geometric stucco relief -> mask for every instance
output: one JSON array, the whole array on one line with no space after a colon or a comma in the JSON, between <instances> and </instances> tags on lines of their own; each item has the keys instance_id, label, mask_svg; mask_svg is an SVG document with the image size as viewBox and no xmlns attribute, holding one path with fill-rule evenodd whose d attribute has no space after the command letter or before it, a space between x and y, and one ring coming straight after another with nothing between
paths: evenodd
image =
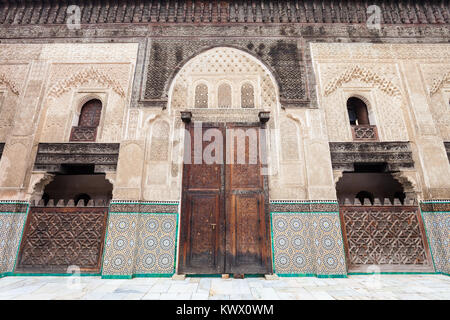
<instances>
[{"instance_id":1,"label":"geometric stucco relief","mask_svg":"<svg viewBox=\"0 0 450 320\"><path fill-rule=\"evenodd\" d=\"M358 79L364 83L371 84L390 96L401 96L401 90L389 80L383 77L372 71L358 65L354 65L341 74L337 77L327 83L325 86L324 92L325 96L328 96L339 88L342 84L352 81L350 80Z\"/></svg>"},{"instance_id":2,"label":"geometric stucco relief","mask_svg":"<svg viewBox=\"0 0 450 320\"><path fill-rule=\"evenodd\" d=\"M448 71L446 72L441 74L432 81L431 88L429 89L429 93L431 97L432 96L442 88L446 83L450 82L450 71Z\"/></svg>"},{"instance_id":3,"label":"geometric stucco relief","mask_svg":"<svg viewBox=\"0 0 450 320\"><path fill-rule=\"evenodd\" d=\"M109 87L121 97L125 97L125 93L122 87L119 82L113 79L109 76L103 72L91 66L81 71L76 73L69 78L58 82L52 86L48 93L48 96L56 98L67 92L72 88L79 86L92 80L96 81L100 84Z\"/></svg>"},{"instance_id":4,"label":"geometric stucco relief","mask_svg":"<svg viewBox=\"0 0 450 320\"><path fill-rule=\"evenodd\" d=\"M170 109L191 108L194 106L194 90L198 83L207 85L208 95L206 104L208 108L218 108L221 104L219 92L219 87L221 90L226 83L229 87L229 92L231 96L227 98L231 102L229 107L234 108L238 108L242 107L242 88L249 85L253 86L254 90L254 107L259 108L263 107L268 108L276 107L277 103L277 94L273 79L263 65L253 57L243 51L227 47L218 47L202 53L187 62L177 74L174 80L173 88L170 95Z\"/></svg>"},{"instance_id":5,"label":"geometric stucco relief","mask_svg":"<svg viewBox=\"0 0 450 320\"><path fill-rule=\"evenodd\" d=\"M5 85L11 92L17 96L19 95L19 92L18 85L16 84L11 80L3 73L0 73L0 85Z\"/></svg>"}]
</instances>

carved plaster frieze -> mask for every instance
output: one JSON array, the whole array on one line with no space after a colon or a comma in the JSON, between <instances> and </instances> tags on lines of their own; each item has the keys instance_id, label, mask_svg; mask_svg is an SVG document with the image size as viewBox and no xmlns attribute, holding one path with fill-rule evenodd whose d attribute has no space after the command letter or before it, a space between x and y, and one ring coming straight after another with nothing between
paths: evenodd
<instances>
[{"instance_id":1,"label":"carved plaster frieze","mask_svg":"<svg viewBox=\"0 0 450 320\"><path fill-rule=\"evenodd\" d=\"M450 71L445 72L447 73L442 74L438 77L433 80L432 83L431 87L429 91L430 96L432 96L440 90L445 84L450 82Z\"/></svg>"},{"instance_id":2,"label":"carved plaster frieze","mask_svg":"<svg viewBox=\"0 0 450 320\"><path fill-rule=\"evenodd\" d=\"M52 86L48 93L48 97L58 98L63 94L67 92L72 88L77 87L81 85L86 83L91 80L94 80L103 85L110 88L120 96L123 98L125 97L125 92L119 82L113 79L103 72L91 66L81 71L76 73L67 79L58 82Z\"/></svg>"},{"instance_id":3,"label":"carved plaster frieze","mask_svg":"<svg viewBox=\"0 0 450 320\"><path fill-rule=\"evenodd\" d=\"M324 94L326 96L328 96L334 92L345 83L352 81L354 79L358 79L366 83L371 84L375 86L382 91L388 95L394 97L401 97L401 90L394 84L389 80L383 77L372 71L358 65L354 65L338 76L329 82L325 85Z\"/></svg>"},{"instance_id":4,"label":"carved plaster frieze","mask_svg":"<svg viewBox=\"0 0 450 320\"><path fill-rule=\"evenodd\" d=\"M0 73L0 83L1 85L5 85L11 92L17 96L21 95L20 94L17 84L16 84L5 75L6 74Z\"/></svg>"}]
</instances>

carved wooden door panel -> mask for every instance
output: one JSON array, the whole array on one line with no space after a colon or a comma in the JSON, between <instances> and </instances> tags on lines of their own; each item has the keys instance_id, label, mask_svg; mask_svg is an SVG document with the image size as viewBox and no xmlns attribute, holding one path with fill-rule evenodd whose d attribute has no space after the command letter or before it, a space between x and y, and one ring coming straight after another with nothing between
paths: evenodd
<instances>
[{"instance_id":1,"label":"carved wooden door panel","mask_svg":"<svg viewBox=\"0 0 450 320\"><path fill-rule=\"evenodd\" d=\"M270 247L268 242L269 226L266 210L266 197L264 185L266 176L261 174L261 164L260 131L258 127L247 125L227 124L228 132L234 133L227 136L227 158L225 187L226 193L226 273L249 274L263 274L270 273Z\"/></svg>"},{"instance_id":2,"label":"carved wooden door panel","mask_svg":"<svg viewBox=\"0 0 450 320\"><path fill-rule=\"evenodd\" d=\"M224 273L255 274L271 273L270 261L269 228L267 201L267 182L265 176L261 175L259 127L239 126L235 124L203 124L197 133L201 132L201 137L195 137L194 123L186 126L191 138L185 140L185 162L183 172L183 187L181 221L181 232L179 273L219 274ZM203 134L210 129L219 131L224 139L221 144L226 152L215 153L216 159L223 160L219 164L203 159L203 150L215 140L206 138L202 143L203 147L196 162L195 141L202 141ZM238 136L227 136L228 129L241 129L244 134L248 128L251 138L245 138L238 143ZM243 151L245 158L239 158Z\"/></svg>"},{"instance_id":3,"label":"carved wooden door panel","mask_svg":"<svg viewBox=\"0 0 450 320\"><path fill-rule=\"evenodd\" d=\"M100 273L101 259L105 235L108 207L32 207L29 213L21 243L16 271L23 272L66 273L69 266L74 265L79 267L81 272L92 273Z\"/></svg>"},{"instance_id":4,"label":"carved wooden door panel","mask_svg":"<svg viewBox=\"0 0 450 320\"><path fill-rule=\"evenodd\" d=\"M203 141L200 156L195 152L196 143L203 140L203 133L210 128L224 132L224 128L216 128L203 124L202 129L194 129L194 124L186 126L191 138L185 137L185 159L191 159L185 162L183 172L183 189L182 202L180 256L179 273L186 273L215 274L224 272L224 206L224 170L223 161L211 164L205 163L202 150L211 142ZM201 133L201 137L195 137L195 131Z\"/></svg>"}]
</instances>

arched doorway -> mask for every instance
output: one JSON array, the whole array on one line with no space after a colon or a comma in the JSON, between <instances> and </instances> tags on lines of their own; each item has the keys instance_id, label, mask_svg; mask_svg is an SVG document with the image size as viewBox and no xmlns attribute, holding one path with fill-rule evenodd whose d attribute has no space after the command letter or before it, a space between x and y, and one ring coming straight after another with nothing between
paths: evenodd
<instances>
[{"instance_id":1,"label":"arched doorway","mask_svg":"<svg viewBox=\"0 0 450 320\"><path fill-rule=\"evenodd\" d=\"M214 48L199 55L186 63L174 79L169 96L169 112L174 114L181 111L193 117L185 120L184 155L181 200L179 260L178 272L188 274L266 274L272 272L271 259L269 202L268 191L268 178L264 173L266 141L264 130L266 120L261 117L261 112L268 114L267 108L274 110L272 117L276 117L278 104L276 84L268 71L257 59L242 51L231 48Z\"/></svg>"}]
</instances>

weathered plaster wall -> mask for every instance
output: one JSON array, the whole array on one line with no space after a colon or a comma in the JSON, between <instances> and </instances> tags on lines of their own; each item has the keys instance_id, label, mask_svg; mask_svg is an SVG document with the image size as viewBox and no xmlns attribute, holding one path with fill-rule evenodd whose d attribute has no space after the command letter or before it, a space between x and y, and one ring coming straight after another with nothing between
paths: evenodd
<instances>
[{"instance_id":1,"label":"weathered plaster wall","mask_svg":"<svg viewBox=\"0 0 450 320\"><path fill-rule=\"evenodd\" d=\"M0 199L26 199L36 150L37 142L68 142L72 126L77 124L78 118L82 105L90 99L98 98L103 102L102 116L96 142L120 142L122 138L122 127L130 101L131 87L134 74L138 44L14 44L0 45L0 140L6 142L0 163Z\"/></svg>"},{"instance_id":2,"label":"weathered plaster wall","mask_svg":"<svg viewBox=\"0 0 450 320\"><path fill-rule=\"evenodd\" d=\"M333 142L348 142L352 140L346 105L347 99L352 96L360 97L367 102L370 117L378 129L380 141L411 141L415 163L415 170L419 173L424 187L419 197L427 199L438 198L448 198L450 194L450 168L443 143L448 137L448 126L449 128L447 92L448 83L446 73L450 65L450 46L446 44L328 44L312 43L311 48L314 68L317 76L319 108L325 111L329 138Z\"/></svg>"}]
</instances>

